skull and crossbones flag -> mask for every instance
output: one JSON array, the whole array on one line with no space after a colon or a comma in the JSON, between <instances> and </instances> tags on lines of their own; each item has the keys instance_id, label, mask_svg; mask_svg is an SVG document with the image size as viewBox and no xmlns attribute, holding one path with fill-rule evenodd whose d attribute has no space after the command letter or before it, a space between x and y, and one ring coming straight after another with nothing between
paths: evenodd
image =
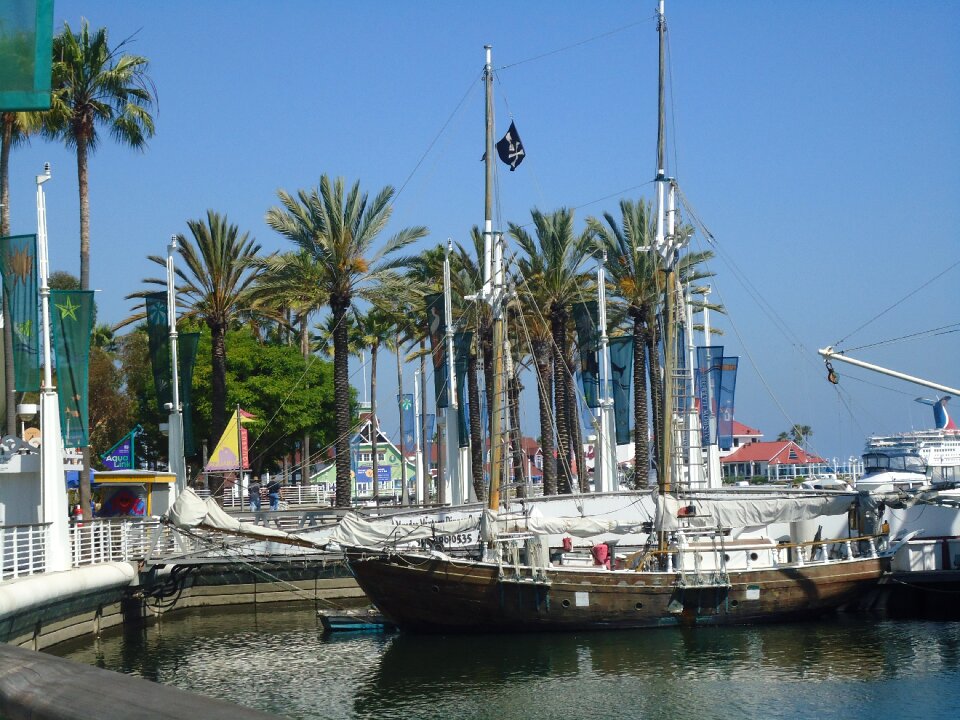
<instances>
[{"instance_id":1,"label":"skull and crossbones flag","mask_svg":"<svg viewBox=\"0 0 960 720\"><path fill-rule=\"evenodd\" d=\"M502 139L496 143L496 149L501 160L510 167L511 172L515 170L523 160L525 156L525 150L513 122L511 122L509 129Z\"/></svg>"}]
</instances>

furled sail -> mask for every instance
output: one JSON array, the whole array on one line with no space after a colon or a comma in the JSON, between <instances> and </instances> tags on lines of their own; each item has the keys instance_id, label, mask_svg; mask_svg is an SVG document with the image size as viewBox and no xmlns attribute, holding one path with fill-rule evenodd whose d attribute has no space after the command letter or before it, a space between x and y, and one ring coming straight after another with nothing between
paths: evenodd
<instances>
[{"instance_id":1,"label":"furled sail","mask_svg":"<svg viewBox=\"0 0 960 720\"><path fill-rule=\"evenodd\" d=\"M250 538L272 541L312 548L323 548L326 543L319 543L306 538L280 530L250 523L241 522L224 511L213 498L201 499L191 488L186 488L177 498L173 505L162 519L177 528L184 529L202 528Z\"/></svg>"},{"instance_id":2,"label":"furled sail","mask_svg":"<svg viewBox=\"0 0 960 720\"><path fill-rule=\"evenodd\" d=\"M738 528L814 519L818 517L845 514L858 499L857 493L767 497L740 497L720 498L678 497L671 495L662 496L662 529L666 531L675 530L685 527L711 527Z\"/></svg>"}]
</instances>

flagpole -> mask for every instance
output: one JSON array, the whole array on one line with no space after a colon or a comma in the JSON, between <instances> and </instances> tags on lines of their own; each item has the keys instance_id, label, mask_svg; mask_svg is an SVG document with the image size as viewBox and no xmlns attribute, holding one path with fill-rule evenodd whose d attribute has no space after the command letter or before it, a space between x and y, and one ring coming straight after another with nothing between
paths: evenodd
<instances>
[{"instance_id":1,"label":"flagpole","mask_svg":"<svg viewBox=\"0 0 960 720\"><path fill-rule=\"evenodd\" d=\"M176 291L174 279L174 255L178 248L176 235L172 235L167 250L166 272L167 276L167 311L169 327L170 351L172 378L172 400L168 420L168 448L169 470L177 476L170 499L171 504L186 487L182 416L180 403L178 356L178 341L176 307Z\"/></svg>"},{"instance_id":2,"label":"flagpole","mask_svg":"<svg viewBox=\"0 0 960 720\"><path fill-rule=\"evenodd\" d=\"M51 292L48 283L49 267L45 199L42 185L51 179L50 164L45 162L43 174L36 176L37 190L37 233L42 326L43 335L42 344L44 367L40 414L41 433L40 462L41 498L40 521L48 525L45 545L46 568L49 571L70 569L70 556L66 491L63 464L63 446L59 418L58 396L52 382L50 319L49 301ZM90 516L89 501L83 510L85 519Z\"/></svg>"}]
</instances>

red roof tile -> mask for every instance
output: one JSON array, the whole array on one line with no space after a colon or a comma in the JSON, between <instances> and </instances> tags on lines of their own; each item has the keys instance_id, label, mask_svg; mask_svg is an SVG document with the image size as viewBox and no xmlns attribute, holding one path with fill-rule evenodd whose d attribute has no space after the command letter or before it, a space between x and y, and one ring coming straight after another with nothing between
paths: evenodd
<instances>
[{"instance_id":1,"label":"red roof tile","mask_svg":"<svg viewBox=\"0 0 960 720\"><path fill-rule=\"evenodd\" d=\"M772 441L768 442L756 442L743 445L731 454L721 458L721 463L756 462L766 462L770 464L792 464L825 463L824 459L806 452L793 441ZM796 457L790 457L791 450Z\"/></svg>"}]
</instances>

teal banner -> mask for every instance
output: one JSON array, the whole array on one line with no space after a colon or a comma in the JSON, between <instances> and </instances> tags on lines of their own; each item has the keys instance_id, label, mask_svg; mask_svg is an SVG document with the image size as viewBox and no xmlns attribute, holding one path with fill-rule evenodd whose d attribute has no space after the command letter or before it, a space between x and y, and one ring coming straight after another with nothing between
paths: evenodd
<instances>
[{"instance_id":1,"label":"teal banner","mask_svg":"<svg viewBox=\"0 0 960 720\"><path fill-rule=\"evenodd\" d=\"M473 332L457 332L454 336L454 347L455 369L457 381L458 417L458 443L460 448L469 446L469 424L467 374Z\"/></svg>"},{"instance_id":2,"label":"teal banner","mask_svg":"<svg viewBox=\"0 0 960 720\"><path fill-rule=\"evenodd\" d=\"M0 111L49 110L51 102L53 0L4 0L0 5Z\"/></svg>"},{"instance_id":3,"label":"teal banner","mask_svg":"<svg viewBox=\"0 0 960 720\"><path fill-rule=\"evenodd\" d=\"M180 391L180 400L182 408L184 453L187 458L196 452L194 440L192 417L192 381L195 364L200 333L185 333L178 336L178 356Z\"/></svg>"},{"instance_id":4,"label":"teal banner","mask_svg":"<svg viewBox=\"0 0 960 720\"><path fill-rule=\"evenodd\" d=\"M9 307L13 340L13 351L15 374L15 389L20 392L38 391L40 387L39 317L36 235L20 235L0 238L0 271L2 271L3 289Z\"/></svg>"},{"instance_id":5,"label":"teal banner","mask_svg":"<svg viewBox=\"0 0 960 720\"><path fill-rule=\"evenodd\" d=\"M630 440L630 425L631 391L633 372L633 338L629 336L618 336L610 339L608 347L611 367L616 436L617 444L627 444ZM644 432L643 428L636 428L635 432Z\"/></svg>"},{"instance_id":6,"label":"teal banner","mask_svg":"<svg viewBox=\"0 0 960 720\"><path fill-rule=\"evenodd\" d=\"M428 330L431 342L436 403L436 408L445 408L449 406L448 387L448 365L446 361L446 326L444 318L444 296L440 294L425 295L425 304L428 320Z\"/></svg>"},{"instance_id":7,"label":"teal banner","mask_svg":"<svg viewBox=\"0 0 960 720\"><path fill-rule=\"evenodd\" d=\"M586 405L591 408L599 408L599 369L598 356L599 334L597 330L599 322L598 317L598 303L594 301L573 303L572 313L576 329L580 362L580 375Z\"/></svg>"},{"instance_id":8,"label":"teal banner","mask_svg":"<svg viewBox=\"0 0 960 720\"><path fill-rule=\"evenodd\" d=\"M89 443L88 393L90 337L93 327L93 291L71 290L51 290L50 298L52 322L62 434L65 448L85 448Z\"/></svg>"},{"instance_id":9,"label":"teal banner","mask_svg":"<svg viewBox=\"0 0 960 720\"><path fill-rule=\"evenodd\" d=\"M166 405L172 403L169 327L167 307L167 297L166 292L157 292L145 296L145 301L149 351L159 412L167 413Z\"/></svg>"}]
</instances>

